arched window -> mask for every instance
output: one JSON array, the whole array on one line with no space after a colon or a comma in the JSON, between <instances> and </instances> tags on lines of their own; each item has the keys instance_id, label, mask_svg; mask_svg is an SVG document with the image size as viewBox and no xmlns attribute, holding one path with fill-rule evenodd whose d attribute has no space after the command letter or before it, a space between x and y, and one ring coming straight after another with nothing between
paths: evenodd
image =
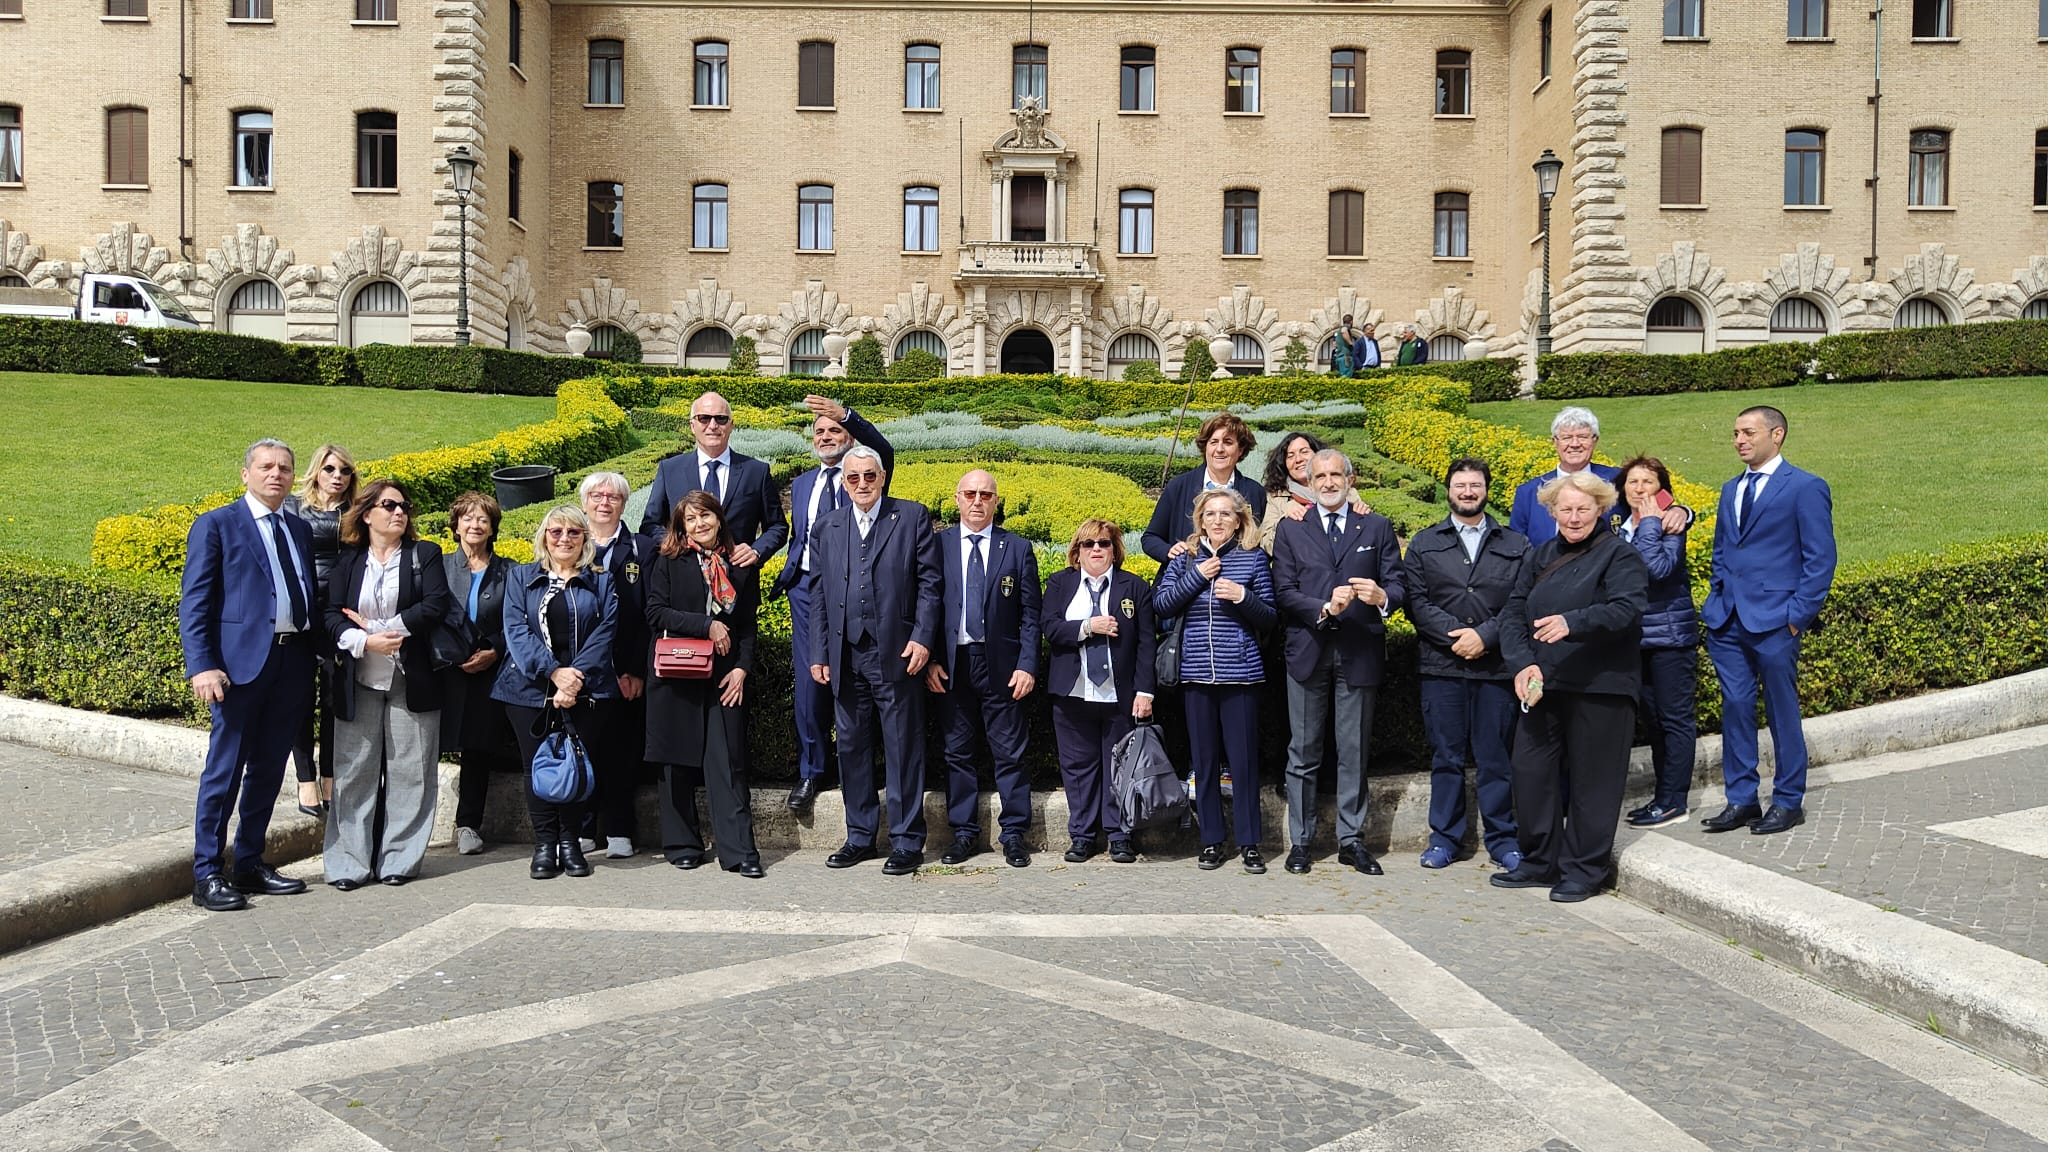
<instances>
[{"instance_id":1,"label":"arched window","mask_svg":"<svg viewBox=\"0 0 2048 1152\"><path fill-rule=\"evenodd\" d=\"M1264 374L1266 368L1265 349L1257 337L1247 333L1231 333L1231 357L1224 366L1233 376L1255 376Z\"/></svg>"},{"instance_id":2,"label":"arched window","mask_svg":"<svg viewBox=\"0 0 2048 1152\"><path fill-rule=\"evenodd\" d=\"M588 82L586 102L592 105L614 106L623 104L623 41L616 39L594 39L588 43Z\"/></svg>"},{"instance_id":3,"label":"arched window","mask_svg":"<svg viewBox=\"0 0 2048 1152\"><path fill-rule=\"evenodd\" d=\"M1779 301L1774 308L1769 319L1770 342L1814 342L1828 334L1828 323L1825 311L1818 303L1805 297L1789 296Z\"/></svg>"},{"instance_id":4,"label":"arched window","mask_svg":"<svg viewBox=\"0 0 2048 1152\"><path fill-rule=\"evenodd\" d=\"M729 107L729 45L722 41L700 41L695 44L692 104L706 107Z\"/></svg>"},{"instance_id":5,"label":"arched window","mask_svg":"<svg viewBox=\"0 0 2048 1152\"><path fill-rule=\"evenodd\" d=\"M1333 333L1323 339L1318 347L1316 359L1319 368L1327 369L1333 364L1337 335Z\"/></svg>"},{"instance_id":6,"label":"arched window","mask_svg":"<svg viewBox=\"0 0 2048 1152\"><path fill-rule=\"evenodd\" d=\"M1696 205L1702 203L1702 130L1690 127L1674 127L1663 129L1661 143L1660 184L1660 203L1672 205Z\"/></svg>"},{"instance_id":7,"label":"arched window","mask_svg":"<svg viewBox=\"0 0 2048 1152\"><path fill-rule=\"evenodd\" d=\"M607 359L615 348L622 329L613 324L599 324L590 326L588 330L591 337L591 343L585 355L590 358Z\"/></svg>"},{"instance_id":8,"label":"arched window","mask_svg":"<svg viewBox=\"0 0 2048 1152\"><path fill-rule=\"evenodd\" d=\"M948 348L943 338L937 333L927 329L915 329L905 333L897 340L892 355L892 359L902 359L909 351L924 351L945 360L948 355Z\"/></svg>"},{"instance_id":9,"label":"arched window","mask_svg":"<svg viewBox=\"0 0 2048 1152\"><path fill-rule=\"evenodd\" d=\"M286 338L285 302L278 284L266 278L256 278L241 284L232 292L225 309L225 330L232 334L253 336L282 341Z\"/></svg>"},{"instance_id":10,"label":"arched window","mask_svg":"<svg viewBox=\"0 0 2048 1152\"><path fill-rule=\"evenodd\" d=\"M1115 338L1109 346L1107 357L1107 378L1114 380L1122 379L1123 371L1131 364L1147 360L1158 366L1162 360L1158 343L1148 334L1141 332L1127 332Z\"/></svg>"},{"instance_id":11,"label":"arched window","mask_svg":"<svg viewBox=\"0 0 2048 1152\"><path fill-rule=\"evenodd\" d=\"M1461 361L1466 358L1466 341L1463 337L1452 334L1440 334L1429 339L1427 343L1428 357L1431 362L1446 362Z\"/></svg>"},{"instance_id":12,"label":"arched window","mask_svg":"<svg viewBox=\"0 0 2048 1152\"><path fill-rule=\"evenodd\" d=\"M1655 301L1650 308L1646 325L1645 351L1651 353L1697 353L1705 350L1705 327L1702 312L1691 300L1678 296L1666 296Z\"/></svg>"},{"instance_id":13,"label":"arched window","mask_svg":"<svg viewBox=\"0 0 2048 1152\"><path fill-rule=\"evenodd\" d=\"M1923 296L1911 298L1903 302L1895 316L1895 328L1904 329L1946 326L1953 322L1947 311L1939 301Z\"/></svg>"},{"instance_id":14,"label":"arched window","mask_svg":"<svg viewBox=\"0 0 2048 1152\"><path fill-rule=\"evenodd\" d=\"M684 366L694 368L723 369L729 367L730 354L733 342L731 332L716 326L708 326L693 332L687 342L684 357Z\"/></svg>"},{"instance_id":15,"label":"arched window","mask_svg":"<svg viewBox=\"0 0 2048 1152\"><path fill-rule=\"evenodd\" d=\"M1909 136L1908 206L1945 206L1948 202L1950 142L1950 133L1943 130L1913 130Z\"/></svg>"},{"instance_id":16,"label":"arched window","mask_svg":"<svg viewBox=\"0 0 2048 1152\"><path fill-rule=\"evenodd\" d=\"M409 313L409 301L403 288L395 282L384 280L368 282L356 292L350 302L347 341L352 348L373 344L406 345L412 343Z\"/></svg>"},{"instance_id":17,"label":"arched window","mask_svg":"<svg viewBox=\"0 0 2048 1152\"><path fill-rule=\"evenodd\" d=\"M27 280L22 276L11 273L0 273L0 288L24 288L29 286Z\"/></svg>"},{"instance_id":18,"label":"arched window","mask_svg":"<svg viewBox=\"0 0 2048 1152\"><path fill-rule=\"evenodd\" d=\"M797 334L789 343L786 374L805 376L821 376L830 361L823 349L824 330L820 328L811 328Z\"/></svg>"},{"instance_id":19,"label":"arched window","mask_svg":"<svg viewBox=\"0 0 2048 1152\"><path fill-rule=\"evenodd\" d=\"M2020 319L2031 320L2048 320L2048 296L2035 298L2027 303L2021 313Z\"/></svg>"}]
</instances>

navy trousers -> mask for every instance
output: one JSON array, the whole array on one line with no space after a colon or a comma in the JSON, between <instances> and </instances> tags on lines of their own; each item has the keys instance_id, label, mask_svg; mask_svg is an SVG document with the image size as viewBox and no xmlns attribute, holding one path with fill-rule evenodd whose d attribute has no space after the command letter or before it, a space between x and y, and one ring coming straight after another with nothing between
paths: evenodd
<instances>
[{"instance_id":1,"label":"navy trousers","mask_svg":"<svg viewBox=\"0 0 2048 1152\"><path fill-rule=\"evenodd\" d=\"M1696 762L1696 697L1697 661L1695 649L1658 648L1641 651L1642 685L1639 701L1639 722L1647 729L1656 783L1655 804L1686 810Z\"/></svg>"},{"instance_id":2,"label":"navy trousers","mask_svg":"<svg viewBox=\"0 0 2048 1152\"><path fill-rule=\"evenodd\" d=\"M195 815L194 879L255 867L261 863L273 809L294 741L312 706L314 661L311 637L302 632L294 643L272 646L262 671L250 682L229 685L222 702L210 705L211 727L208 751L198 788ZM239 801L239 823L231 856L228 851L227 832L230 813L237 811Z\"/></svg>"},{"instance_id":3,"label":"navy trousers","mask_svg":"<svg viewBox=\"0 0 2048 1152\"><path fill-rule=\"evenodd\" d=\"M1062 780L1069 807L1069 838L1099 843L1106 832L1111 839L1126 838L1122 814L1110 787L1110 766L1116 745L1134 729L1129 705L1091 702L1077 697L1056 695L1051 700L1053 724Z\"/></svg>"},{"instance_id":4,"label":"navy trousers","mask_svg":"<svg viewBox=\"0 0 2048 1152\"><path fill-rule=\"evenodd\" d=\"M870 846L877 838L880 814L872 761L878 733L883 753L891 848L922 852L927 835L922 800L925 769L924 716L924 686L920 680L894 680L883 675L883 654L871 636L845 647L832 687L840 753L841 788L846 812L848 844Z\"/></svg>"},{"instance_id":5,"label":"navy trousers","mask_svg":"<svg viewBox=\"0 0 2048 1152\"><path fill-rule=\"evenodd\" d=\"M1203 846L1223 844L1226 840L1219 770L1226 760L1233 778L1233 826L1239 848L1261 845L1262 835L1258 755L1258 684L1194 684L1183 684L1183 704L1189 733L1191 765L1195 775L1197 820Z\"/></svg>"},{"instance_id":6,"label":"navy trousers","mask_svg":"<svg viewBox=\"0 0 2048 1152\"><path fill-rule=\"evenodd\" d=\"M1808 765L1796 684L1800 639L1784 628L1765 633L1748 632L1732 619L1721 629L1709 629L1706 644L1721 686L1724 775L1727 802L1732 805L1757 804L1760 782L1756 711L1760 688L1775 752L1774 804L1791 809L1802 808Z\"/></svg>"},{"instance_id":7,"label":"navy trousers","mask_svg":"<svg viewBox=\"0 0 2048 1152\"><path fill-rule=\"evenodd\" d=\"M1419 682L1423 727L1431 748L1430 844L1458 854L1469 830L1465 783L1466 766L1473 766L1485 850L1498 863L1509 849L1518 849L1513 793L1513 766L1509 752L1517 706L1510 682L1424 675Z\"/></svg>"},{"instance_id":8,"label":"navy trousers","mask_svg":"<svg viewBox=\"0 0 2048 1152\"><path fill-rule=\"evenodd\" d=\"M946 692L934 698L941 712L949 822L954 837L981 837L978 816L979 781L977 750L985 737L1001 807L999 821L1002 841L1025 836L1031 820L1030 782L1023 765L1028 733L1020 702L1013 700L1007 681L998 682L988 663L985 644L956 645Z\"/></svg>"},{"instance_id":9,"label":"navy trousers","mask_svg":"<svg viewBox=\"0 0 2048 1152\"><path fill-rule=\"evenodd\" d=\"M826 663L822 655L814 662L810 649L809 620L812 592L809 575L800 578L787 591L792 624L792 662L794 666L793 707L798 748L798 775L804 779L818 779L825 775L828 728L833 719L832 689L815 681L808 670L813 663Z\"/></svg>"}]
</instances>

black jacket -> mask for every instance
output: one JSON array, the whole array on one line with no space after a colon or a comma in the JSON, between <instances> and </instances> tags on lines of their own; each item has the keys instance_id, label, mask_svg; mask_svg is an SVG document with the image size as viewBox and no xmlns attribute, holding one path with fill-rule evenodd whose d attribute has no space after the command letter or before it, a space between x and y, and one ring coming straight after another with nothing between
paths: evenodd
<instances>
[{"instance_id":1,"label":"black jacket","mask_svg":"<svg viewBox=\"0 0 2048 1152\"><path fill-rule=\"evenodd\" d=\"M453 603L438 546L425 540L402 544L397 603L398 613L409 633L402 643L398 656L405 683L406 708L412 712L437 711L442 705L442 682L432 665L431 636L435 626L451 617ZM331 572L325 616L328 635L337 638L356 625L343 614L344 609L355 609L367 571L367 548L343 547ZM344 649L337 649L339 666L335 696L335 715L338 720L354 719L356 658Z\"/></svg>"},{"instance_id":2,"label":"black jacket","mask_svg":"<svg viewBox=\"0 0 2048 1152\"><path fill-rule=\"evenodd\" d=\"M1525 537L1487 517L1476 561L1470 561L1449 518L1416 533L1409 544L1405 562L1406 611L1418 634L1419 670L1422 675L1479 679L1507 679L1524 664L1509 669L1501 654L1500 616L1514 590L1531 547ZM1451 654L1451 630L1473 627L1487 650L1473 661Z\"/></svg>"},{"instance_id":3,"label":"black jacket","mask_svg":"<svg viewBox=\"0 0 2048 1152\"><path fill-rule=\"evenodd\" d=\"M707 613L708 590L697 553L687 550L677 557L655 555L646 580L644 633L650 662L654 639L663 636L706 638L715 619L726 623L733 644L727 655L714 655L712 676L705 679L649 679L647 687L646 760L657 763L698 766L703 764L707 725L715 720L725 725L726 746L733 765L744 765L744 708L758 689L753 678L760 590L760 567L727 566L737 596L732 612L715 617ZM720 681L736 667L747 672L746 692L740 708L725 708L720 702Z\"/></svg>"},{"instance_id":4,"label":"black jacket","mask_svg":"<svg viewBox=\"0 0 2048 1152\"><path fill-rule=\"evenodd\" d=\"M1194 500L1205 489L1206 467L1199 460L1197 466L1173 477L1166 483L1141 541L1142 550L1163 567L1167 563L1172 546L1195 534L1192 512ZM1258 482L1240 472L1236 472L1230 485L1249 503L1255 523L1263 520L1268 496Z\"/></svg>"},{"instance_id":5,"label":"black jacket","mask_svg":"<svg viewBox=\"0 0 2048 1152\"><path fill-rule=\"evenodd\" d=\"M1584 553L1557 568L1539 582L1543 570L1560 556L1562 536L1534 549L1501 616L1502 649L1509 669L1514 673L1533 663L1541 669L1545 690L1638 696L1641 682L1641 623L1647 600L1647 568L1631 544L1603 528L1596 528ZM1555 643L1537 642L1532 635L1533 621L1561 613L1569 634Z\"/></svg>"},{"instance_id":6,"label":"black jacket","mask_svg":"<svg viewBox=\"0 0 2048 1152\"><path fill-rule=\"evenodd\" d=\"M1275 536L1274 573L1276 603L1284 623L1284 650L1287 675L1305 684L1313 677L1327 645L1335 645L1344 682L1352 687L1377 687L1383 680L1386 621L1378 607L1354 601L1344 612L1324 620L1321 610L1339 583L1353 578L1371 579L1387 594L1389 613L1404 607L1404 575L1394 531L1385 516L1346 509L1341 563L1333 556L1322 508L1313 508L1300 520L1282 519Z\"/></svg>"},{"instance_id":7,"label":"black jacket","mask_svg":"<svg viewBox=\"0 0 2048 1152\"><path fill-rule=\"evenodd\" d=\"M614 641L613 672L620 675L646 676L649 647L645 601L645 583L648 572L657 556L658 538L632 532L621 522L618 535L607 549L600 551L595 567L609 574L612 589L618 600L617 626Z\"/></svg>"},{"instance_id":8,"label":"black jacket","mask_svg":"<svg viewBox=\"0 0 2048 1152\"><path fill-rule=\"evenodd\" d=\"M467 673L454 666L443 671L442 750L468 749L502 750L510 746L511 737L504 709L489 698L506 651L503 616L507 579L514 565L504 557L493 554L484 572L478 598L478 616L468 627L473 651L488 649L497 652L500 659L482 672ZM468 621L467 606L472 573L459 547L442 558L451 600L450 618Z\"/></svg>"},{"instance_id":9,"label":"black jacket","mask_svg":"<svg viewBox=\"0 0 2048 1152\"><path fill-rule=\"evenodd\" d=\"M1155 694L1156 629L1151 608L1152 590L1142 578L1121 568L1112 568L1103 611L1120 619L1117 635L1110 638L1112 675L1119 705L1129 708L1137 693ZM1053 696L1070 696L1083 673L1081 622L1068 619L1066 613L1084 577L1079 567L1067 567L1053 573L1046 582L1041 609L1041 630L1050 651L1043 687Z\"/></svg>"}]
</instances>

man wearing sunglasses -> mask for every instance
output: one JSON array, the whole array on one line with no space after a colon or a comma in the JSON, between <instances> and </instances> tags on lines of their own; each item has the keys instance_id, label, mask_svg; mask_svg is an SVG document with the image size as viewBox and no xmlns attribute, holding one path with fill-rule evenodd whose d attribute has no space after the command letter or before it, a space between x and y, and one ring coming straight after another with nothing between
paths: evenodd
<instances>
[{"instance_id":1,"label":"man wearing sunglasses","mask_svg":"<svg viewBox=\"0 0 2048 1152\"><path fill-rule=\"evenodd\" d=\"M921 868L926 830L923 812L924 750L924 671L944 632L939 544L924 505L883 495L887 477L878 452L864 446L849 450L840 462L849 503L819 519L809 539L815 593L810 621L810 674L833 692L848 840L826 860L829 867L845 869L875 856L879 814L873 771L873 747L878 738L884 752L891 852L883 869L886 875L909 875Z\"/></svg>"},{"instance_id":2,"label":"man wearing sunglasses","mask_svg":"<svg viewBox=\"0 0 2048 1152\"><path fill-rule=\"evenodd\" d=\"M730 559L744 568L762 563L777 552L788 539L788 528L767 462L730 451L732 421L730 404L720 395L709 391L692 402L690 431L696 442L695 449L661 461L649 493L639 532L658 545L665 534L671 505L693 490L705 490L718 499L725 512L725 522L737 544Z\"/></svg>"}]
</instances>

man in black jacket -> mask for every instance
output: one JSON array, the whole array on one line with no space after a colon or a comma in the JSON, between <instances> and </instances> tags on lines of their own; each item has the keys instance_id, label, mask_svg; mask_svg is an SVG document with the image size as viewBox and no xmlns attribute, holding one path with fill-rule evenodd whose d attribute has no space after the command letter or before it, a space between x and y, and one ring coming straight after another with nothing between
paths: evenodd
<instances>
[{"instance_id":1,"label":"man in black jacket","mask_svg":"<svg viewBox=\"0 0 2048 1152\"><path fill-rule=\"evenodd\" d=\"M1494 522L1485 510L1490 488L1490 468L1484 460L1468 456L1450 464L1446 478L1450 516L1413 536L1406 555L1406 609L1417 633L1423 722L1432 750L1430 841L1420 860L1424 867L1444 868L1460 854L1467 830L1465 766L1477 766L1476 786L1485 846L1495 862L1510 871L1521 862L1511 798L1510 742L1516 710L1509 671L1501 656L1499 616L1513 590L1529 549L1527 538Z\"/></svg>"}]
</instances>

